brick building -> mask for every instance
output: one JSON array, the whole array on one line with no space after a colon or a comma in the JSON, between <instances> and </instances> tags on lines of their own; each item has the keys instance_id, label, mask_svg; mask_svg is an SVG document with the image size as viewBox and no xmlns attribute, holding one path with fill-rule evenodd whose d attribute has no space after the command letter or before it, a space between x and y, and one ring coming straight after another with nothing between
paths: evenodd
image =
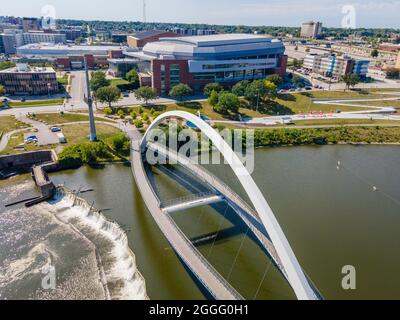
<instances>
[{"instance_id":1,"label":"brick building","mask_svg":"<svg viewBox=\"0 0 400 320\"><path fill-rule=\"evenodd\" d=\"M152 87L156 89L159 94L167 94L172 87L179 83L189 84L195 92L201 92L205 85L211 82L218 82L225 86L230 86L242 80L249 80L262 79L268 75L277 73L282 76L286 73L287 58L284 45L281 41L264 36L248 34L222 34L203 36L163 38L159 41L146 44L142 51L126 53L126 55L136 58L140 61L138 65L139 73L142 83L151 77Z\"/></svg>"},{"instance_id":2,"label":"brick building","mask_svg":"<svg viewBox=\"0 0 400 320\"><path fill-rule=\"evenodd\" d=\"M132 48L143 48L147 43L159 41L161 39L159 38L168 37L176 37L179 35L173 32L161 30L150 30L148 31L144 31L138 32L135 34L128 36L127 40L128 42L128 46Z\"/></svg>"},{"instance_id":3,"label":"brick building","mask_svg":"<svg viewBox=\"0 0 400 320\"><path fill-rule=\"evenodd\" d=\"M17 64L16 67L0 71L0 85L4 86L7 94L14 95L43 95L57 93L59 90L59 86L57 81L56 72L51 68L47 68L31 67L26 64Z\"/></svg>"}]
</instances>

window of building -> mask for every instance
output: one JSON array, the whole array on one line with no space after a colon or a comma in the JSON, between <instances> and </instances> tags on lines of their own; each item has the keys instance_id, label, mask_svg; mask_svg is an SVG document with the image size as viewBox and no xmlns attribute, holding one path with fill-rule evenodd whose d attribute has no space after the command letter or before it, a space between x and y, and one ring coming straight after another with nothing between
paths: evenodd
<instances>
[{"instance_id":1,"label":"window of building","mask_svg":"<svg viewBox=\"0 0 400 320\"><path fill-rule=\"evenodd\" d=\"M170 67L170 83L171 87L180 83L180 66L177 64L171 64Z\"/></svg>"}]
</instances>

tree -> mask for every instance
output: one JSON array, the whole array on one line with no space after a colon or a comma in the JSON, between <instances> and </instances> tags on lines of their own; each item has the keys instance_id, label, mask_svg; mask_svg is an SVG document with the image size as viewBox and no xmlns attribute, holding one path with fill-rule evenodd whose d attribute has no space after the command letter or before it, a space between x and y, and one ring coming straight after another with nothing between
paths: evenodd
<instances>
[{"instance_id":1,"label":"tree","mask_svg":"<svg viewBox=\"0 0 400 320\"><path fill-rule=\"evenodd\" d=\"M208 83L204 88L204 96L205 94L208 98L211 95L212 91L220 92L224 89L223 88L219 83Z\"/></svg>"},{"instance_id":2,"label":"tree","mask_svg":"<svg viewBox=\"0 0 400 320\"><path fill-rule=\"evenodd\" d=\"M112 108L112 104L113 102L117 102L121 97L121 91L117 88L113 86L109 86L107 87L103 87L99 88L96 92L96 96L99 101L103 103L108 103L110 108Z\"/></svg>"},{"instance_id":3,"label":"tree","mask_svg":"<svg viewBox=\"0 0 400 320\"><path fill-rule=\"evenodd\" d=\"M232 88L232 93L240 97L245 95L245 93L247 86L251 83L247 80L243 80L235 84Z\"/></svg>"},{"instance_id":4,"label":"tree","mask_svg":"<svg viewBox=\"0 0 400 320\"><path fill-rule=\"evenodd\" d=\"M4 86L0 85L0 96L3 96L6 92Z\"/></svg>"},{"instance_id":5,"label":"tree","mask_svg":"<svg viewBox=\"0 0 400 320\"><path fill-rule=\"evenodd\" d=\"M218 104L219 98L219 93L215 91L212 91L208 99L208 103L213 107L214 107Z\"/></svg>"},{"instance_id":6,"label":"tree","mask_svg":"<svg viewBox=\"0 0 400 320\"><path fill-rule=\"evenodd\" d=\"M254 105L259 103L260 99L263 99L266 94L267 94L267 90L264 84L264 80L256 80L247 86L247 87L245 91L245 98Z\"/></svg>"},{"instance_id":7,"label":"tree","mask_svg":"<svg viewBox=\"0 0 400 320\"><path fill-rule=\"evenodd\" d=\"M137 71L135 70L137 69L131 69L126 75L125 77L127 81L133 84L139 84L139 76Z\"/></svg>"},{"instance_id":8,"label":"tree","mask_svg":"<svg viewBox=\"0 0 400 320\"><path fill-rule=\"evenodd\" d=\"M354 74L348 74L344 76L340 79L346 84L346 88L349 89L351 88L349 87L355 87L360 81L358 75Z\"/></svg>"},{"instance_id":9,"label":"tree","mask_svg":"<svg viewBox=\"0 0 400 320\"><path fill-rule=\"evenodd\" d=\"M386 73L386 77L390 79L395 79L399 78L400 73L400 69L392 68L387 68Z\"/></svg>"},{"instance_id":10,"label":"tree","mask_svg":"<svg viewBox=\"0 0 400 320\"><path fill-rule=\"evenodd\" d=\"M2 61L4 62L0 62L0 70L3 70L11 68L16 66L16 64L14 62L10 61Z\"/></svg>"},{"instance_id":11,"label":"tree","mask_svg":"<svg viewBox=\"0 0 400 320\"><path fill-rule=\"evenodd\" d=\"M232 113L237 114L239 110L240 105L240 101L238 97L234 94L229 92L220 92L218 102L216 106L214 107L215 111L219 113L226 114Z\"/></svg>"},{"instance_id":12,"label":"tree","mask_svg":"<svg viewBox=\"0 0 400 320\"><path fill-rule=\"evenodd\" d=\"M294 74L292 78L292 85L296 87L299 87L303 86L303 81L301 77L299 75L295 74Z\"/></svg>"},{"instance_id":13,"label":"tree","mask_svg":"<svg viewBox=\"0 0 400 320\"><path fill-rule=\"evenodd\" d=\"M170 96L176 98L181 101L185 98L188 97L192 96L193 92L193 90L187 84L183 84L181 83L176 85L170 90L169 94Z\"/></svg>"},{"instance_id":14,"label":"tree","mask_svg":"<svg viewBox=\"0 0 400 320\"><path fill-rule=\"evenodd\" d=\"M139 100L143 100L147 106L149 101L156 99L157 95L156 91L152 88L147 86L145 86L138 88L134 93L136 98Z\"/></svg>"},{"instance_id":15,"label":"tree","mask_svg":"<svg viewBox=\"0 0 400 320\"><path fill-rule=\"evenodd\" d=\"M376 58L379 56L379 51L377 49L373 49L371 52L371 57Z\"/></svg>"},{"instance_id":16,"label":"tree","mask_svg":"<svg viewBox=\"0 0 400 320\"><path fill-rule=\"evenodd\" d=\"M277 95L277 85L274 83L270 81L266 80L264 83L266 89L266 93L265 97L269 99L274 99Z\"/></svg>"},{"instance_id":17,"label":"tree","mask_svg":"<svg viewBox=\"0 0 400 320\"><path fill-rule=\"evenodd\" d=\"M302 67L303 63L303 62L302 60L294 59L293 60L293 67L297 69Z\"/></svg>"},{"instance_id":18,"label":"tree","mask_svg":"<svg viewBox=\"0 0 400 320\"><path fill-rule=\"evenodd\" d=\"M104 72L100 71L97 71L92 73L90 82L90 86L92 90L97 92L97 90L103 87L111 86L110 85L110 81L106 79L106 75Z\"/></svg>"},{"instance_id":19,"label":"tree","mask_svg":"<svg viewBox=\"0 0 400 320\"><path fill-rule=\"evenodd\" d=\"M266 81L272 82L274 84L278 87L283 81L282 77L277 74L274 74L270 75L266 77Z\"/></svg>"}]
</instances>

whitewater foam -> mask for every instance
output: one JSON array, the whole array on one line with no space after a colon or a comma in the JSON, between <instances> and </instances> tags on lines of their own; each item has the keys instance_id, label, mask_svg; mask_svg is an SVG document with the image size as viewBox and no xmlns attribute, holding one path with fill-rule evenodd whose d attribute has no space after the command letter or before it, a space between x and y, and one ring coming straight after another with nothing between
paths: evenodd
<instances>
[{"instance_id":1,"label":"whitewater foam","mask_svg":"<svg viewBox=\"0 0 400 320\"><path fill-rule=\"evenodd\" d=\"M116 223L108 220L85 200L76 196L70 191L63 187L58 187L55 199L51 204L55 209L55 216L63 222L71 225L78 229L80 233L89 238L85 231L88 228L107 239L112 243L109 253L113 258L109 265L101 265L100 273L105 277L106 286L109 290L111 299L132 300L147 300L145 280L139 271L136 264L136 258L129 246L127 236L123 229ZM100 265L102 258L110 259L99 254Z\"/></svg>"}]
</instances>

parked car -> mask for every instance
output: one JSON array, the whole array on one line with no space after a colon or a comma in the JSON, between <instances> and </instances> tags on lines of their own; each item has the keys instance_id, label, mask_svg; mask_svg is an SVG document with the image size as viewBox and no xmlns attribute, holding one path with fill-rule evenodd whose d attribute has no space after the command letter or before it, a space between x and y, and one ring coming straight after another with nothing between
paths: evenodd
<instances>
[{"instance_id":1,"label":"parked car","mask_svg":"<svg viewBox=\"0 0 400 320\"><path fill-rule=\"evenodd\" d=\"M311 86L307 86L306 88L305 86L305 90L309 91L313 89Z\"/></svg>"},{"instance_id":2,"label":"parked car","mask_svg":"<svg viewBox=\"0 0 400 320\"><path fill-rule=\"evenodd\" d=\"M58 127L51 127L50 131L51 129L51 132L56 133L57 132L61 132L61 129Z\"/></svg>"},{"instance_id":3,"label":"parked car","mask_svg":"<svg viewBox=\"0 0 400 320\"><path fill-rule=\"evenodd\" d=\"M123 97L129 97L129 92L124 92L123 95Z\"/></svg>"},{"instance_id":4,"label":"parked car","mask_svg":"<svg viewBox=\"0 0 400 320\"><path fill-rule=\"evenodd\" d=\"M21 98L21 102L26 102L26 99L25 98Z\"/></svg>"},{"instance_id":5,"label":"parked car","mask_svg":"<svg viewBox=\"0 0 400 320\"><path fill-rule=\"evenodd\" d=\"M27 144L36 143L38 142L38 140L36 136L29 136L31 137L27 137L24 142Z\"/></svg>"}]
</instances>

